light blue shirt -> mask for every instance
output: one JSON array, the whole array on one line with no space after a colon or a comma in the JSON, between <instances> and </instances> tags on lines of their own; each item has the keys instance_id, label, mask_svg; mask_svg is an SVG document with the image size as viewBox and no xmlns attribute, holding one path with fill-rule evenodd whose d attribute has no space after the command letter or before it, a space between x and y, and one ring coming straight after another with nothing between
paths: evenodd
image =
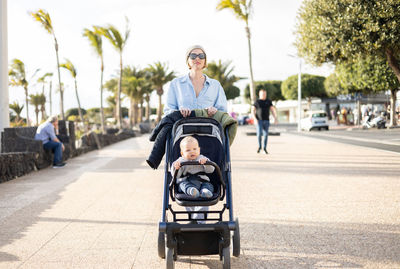
<instances>
[{"instance_id":1,"label":"light blue shirt","mask_svg":"<svg viewBox=\"0 0 400 269\"><path fill-rule=\"evenodd\" d=\"M205 79L204 86L197 97L192 83L189 77L189 73L187 75L177 78L171 81L167 95L167 101L166 106L164 109L164 114L168 114L177 110L184 108L192 110L197 109L203 109L211 107L214 107L218 110L222 111L227 112L227 101L225 93L219 81L212 79L205 75Z\"/></svg>"},{"instance_id":2,"label":"light blue shirt","mask_svg":"<svg viewBox=\"0 0 400 269\"><path fill-rule=\"evenodd\" d=\"M35 140L42 140L43 142L43 144L45 144L51 140L53 140L56 138L55 129L53 124L49 122L44 122L46 123L41 124L37 129L35 137Z\"/></svg>"}]
</instances>

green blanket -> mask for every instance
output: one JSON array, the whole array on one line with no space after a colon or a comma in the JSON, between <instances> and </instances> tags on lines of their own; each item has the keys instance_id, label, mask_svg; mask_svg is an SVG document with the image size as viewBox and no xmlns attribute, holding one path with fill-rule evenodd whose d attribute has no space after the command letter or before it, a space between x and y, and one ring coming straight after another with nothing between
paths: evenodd
<instances>
[{"instance_id":1,"label":"green blanket","mask_svg":"<svg viewBox=\"0 0 400 269\"><path fill-rule=\"evenodd\" d=\"M234 139L236 135L237 131L238 122L227 113L221 111L217 111L215 115L212 118L218 121L221 125L225 133L225 129L228 128L228 133L230 145L232 145ZM195 109L195 113L196 117L208 117L207 110L205 109Z\"/></svg>"}]
</instances>

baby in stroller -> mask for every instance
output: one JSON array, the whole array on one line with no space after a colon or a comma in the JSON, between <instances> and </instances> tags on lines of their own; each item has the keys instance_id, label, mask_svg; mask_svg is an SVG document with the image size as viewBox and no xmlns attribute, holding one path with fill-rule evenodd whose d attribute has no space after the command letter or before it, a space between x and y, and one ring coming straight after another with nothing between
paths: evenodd
<instances>
[{"instance_id":1,"label":"baby in stroller","mask_svg":"<svg viewBox=\"0 0 400 269\"><path fill-rule=\"evenodd\" d=\"M173 176L178 169L177 182L179 190L188 195L195 198L201 197L204 198L209 198L213 196L214 187L210 182L210 180L206 174L213 173L215 168L210 165L205 165L205 163L210 160L206 157L200 154L200 148L197 139L191 136L187 136L182 139L180 143L181 155L172 165L171 173ZM198 161L201 165L188 165L181 167L181 163L187 161Z\"/></svg>"}]
</instances>

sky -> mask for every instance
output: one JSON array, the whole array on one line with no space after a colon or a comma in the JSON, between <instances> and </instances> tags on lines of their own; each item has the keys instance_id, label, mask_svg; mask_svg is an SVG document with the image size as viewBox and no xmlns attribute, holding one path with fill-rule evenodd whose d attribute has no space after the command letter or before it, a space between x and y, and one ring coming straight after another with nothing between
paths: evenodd
<instances>
[{"instance_id":1,"label":"sky","mask_svg":"<svg viewBox=\"0 0 400 269\"><path fill-rule=\"evenodd\" d=\"M17 58L24 62L29 82L29 94L42 92L42 86L36 82L38 78L48 72L54 72L53 85L57 85L56 61L53 38L28 14L44 8L50 14L59 46L59 55L61 63L68 59L74 64L77 70L78 89L82 107L86 109L100 106L100 62L86 38L82 36L83 28L90 28L94 25L105 26L112 24L123 33L126 26L125 16L129 19L130 35L123 54L123 64L143 68L158 61L166 63L170 71L175 71L178 76L185 75L188 71L185 61L185 53L188 47L195 44L203 46L206 51L208 61L230 61L236 76L249 77L248 48L244 22L236 18L231 10L216 11L217 0L89 0L85 1L71 0L67 1L57 0L8 0L8 61ZM253 72L255 80L284 80L289 76L297 74L299 69L299 59L288 55L297 55L294 47L296 18L302 0L283 0L277 1L253 0L253 10L250 22L253 63ZM119 68L119 54L105 39L103 48L105 65L104 82L116 75ZM64 110L77 106L72 76L66 71L61 70L61 80L65 85ZM302 72L319 75L328 76L332 71L332 66L314 67L303 63ZM24 104L24 92L22 88L9 87L9 98L11 103L15 101ZM55 93L53 88L53 113L59 113L59 94ZM248 79L244 79L236 85L243 90L248 83ZM152 103L156 104L157 96L152 96ZM30 107L30 114L35 112ZM45 88L46 96L49 88ZM35 74L36 69L41 69Z\"/></svg>"}]
</instances>

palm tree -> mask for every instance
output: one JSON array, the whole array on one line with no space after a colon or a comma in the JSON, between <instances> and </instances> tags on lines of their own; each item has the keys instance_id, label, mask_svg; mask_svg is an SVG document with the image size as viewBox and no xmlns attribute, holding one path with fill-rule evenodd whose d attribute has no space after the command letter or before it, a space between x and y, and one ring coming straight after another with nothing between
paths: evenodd
<instances>
[{"instance_id":1,"label":"palm tree","mask_svg":"<svg viewBox=\"0 0 400 269\"><path fill-rule=\"evenodd\" d=\"M221 84L225 91L231 87L234 83L238 81L243 78L232 75L234 68L230 67L231 61L223 62L220 59L217 64L215 61L208 63L207 68L205 71L205 74L214 79L218 80Z\"/></svg>"},{"instance_id":2,"label":"palm tree","mask_svg":"<svg viewBox=\"0 0 400 269\"><path fill-rule=\"evenodd\" d=\"M22 116L20 116L23 109L24 105L19 105L19 103L18 102L14 102L11 104L9 104L9 108L13 110L15 112L16 116L15 122L18 123L20 121L21 117Z\"/></svg>"},{"instance_id":3,"label":"palm tree","mask_svg":"<svg viewBox=\"0 0 400 269\"><path fill-rule=\"evenodd\" d=\"M105 109L105 112L108 113L107 111L108 111L112 112L110 113L115 119L115 113L116 103L115 99L116 101L116 97L115 95L111 95L106 98L106 102L108 106L109 107Z\"/></svg>"},{"instance_id":4,"label":"palm tree","mask_svg":"<svg viewBox=\"0 0 400 269\"><path fill-rule=\"evenodd\" d=\"M248 22L252 8L252 0L220 0L217 6L217 10L229 9L232 10L238 19L245 21L246 26L245 28L247 36L248 42L249 57L250 77L250 93L252 102L256 102L256 98L254 82L252 64L251 41L250 29Z\"/></svg>"},{"instance_id":5,"label":"palm tree","mask_svg":"<svg viewBox=\"0 0 400 269\"><path fill-rule=\"evenodd\" d=\"M142 86L143 98L145 102L146 100L146 106L145 115L146 121L150 122L150 96L153 90L151 83L147 80L147 76L146 75L146 79L143 85Z\"/></svg>"},{"instance_id":6,"label":"palm tree","mask_svg":"<svg viewBox=\"0 0 400 269\"><path fill-rule=\"evenodd\" d=\"M102 39L100 34L96 33L95 29L92 31L86 28L85 27L83 34L83 36L87 37L91 46L95 49L96 54L100 57L101 65L101 69L100 67L101 72L100 85L100 103L101 125L101 129L104 134L105 132L105 121L103 103L103 81L104 65L103 56Z\"/></svg>"},{"instance_id":7,"label":"palm tree","mask_svg":"<svg viewBox=\"0 0 400 269\"><path fill-rule=\"evenodd\" d=\"M84 121L81 107L80 103L79 94L78 96L77 81L76 77L77 75L77 71L76 69L70 60L66 59L65 58L65 63L61 64L60 67L64 68L70 72L72 77L74 78L75 90L76 97L78 105L78 110L81 122L84 124Z\"/></svg>"},{"instance_id":8,"label":"palm tree","mask_svg":"<svg viewBox=\"0 0 400 269\"><path fill-rule=\"evenodd\" d=\"M119 54L120 58L120 75L118 85L116 111L117 122L118 128L122 129L121 100L121 90L122 84L123 68L122 55L126 44L129 37L130 30L128 26L128 20L126 19L127 23L124 37L120 33L114 26L110 25L107 27L102 27L94 26L96 33L100 34L109 40L112 46L116 49Z\"/></svg>"},{"instance_id":9,"label":"palm tree","mask_svg":"<svg viewBox=\"0 0 400 269\"><path fill-rule=\"evenodd\" d=\"M64 121L65 119L64 110L63 93L62 84L61 86L60 68L58 52L58 44L54 31L49 13L42 9L40 9L36 12L32 12L30 13L33 18L37 21L39 21L46 31L53 36L55 44L56 57L57 61L57 67L59 84L60 96L60 102L61 116Z\"/></svg>"},{"instance_id":10,"label":"palm tree","mask_svg":"<svg viewBox=\"0 0 400 269\"><path fill-rule=\"evenodd\" d=\"M32 105L34 105L35 109L36 119L36 125L39 125L39 121L38 118L40 110L39 107L40 106L44 105L46 101L45 95L41 93L42 94L31 94L29 100Z\"/></svg>"},{"instance_id":11,"label":"palm tree","mask_svg":"<svg viewBox=\"0 0 400 269\"><path fill-rule=\"evenodd\" d=\"M104 87L107 91L111 92L112 96L110 96L106 99L108 105L111 105L114 119L116 119L116 109L118 85L118 79L114 77L104 83ZM112 99L110 98L114 98L113 102L111 104L109 100L110 99Z\"/></svg>"},{"instance_id":12,"label":"palm tree","mask_svg":"<svg viewBox=\"0 0 400 269\"><path fill-rule=\"evenodd\" d=\"M28 82L26 78L25 66L23 62L21 60L17 59L13 59L9 70L10 84L12 86L19 86L24 88L25 94L26 119L27 125L30 126L29 114L28 103Z\"/></svg>"},{"instance_id":13,"label":"palm tree","mask_svg":"<svg viewBox=\"0 0 400 269\"><path fill-rule=\"evenodd\" d=\"M130 100L129 118L129 122L131 129L138 121L138 104L142 102L143 97L142 88L143 84L145 83L144 72L134 67L128 66L123 69L123 92Z\"/></svg>"},{"instance_id":14,"label":"palm tree","mask_svg":"<svg viewBox=\"0 0 400 269\"><path fill-rule=\"evenodd\" d=\"M44 96L45 92L45 88L46 80L47 77L51 77L52 75L52 73L48 73L44 74L41 78L40 76L37 81L38 83L42 83L42 93ZM45 104L43 104L43 105L40 110L41 110L42 118L42 120L45 120L46 116L45 108ZM50 90L51 92L51 89ZM50 95L51 97L51 94Z\"/></svg>"},{"instance_id":15,"label":"palm tree","mask_svg":"<svg viewBox=\"0 0 400 269\"><path fill-rule=\"evenodd\" d=\"M175 78L175 76L174 71L169 72L168 69L167 65L160 62L157 62L152 65L150 64L148 68L146 69L149 73L149 79L153 86L156 90L159 97L159 104L157 110L157 119L158 123L161 119L162 109L162 99L161 99L164 92L163 87L163 85Z\"/></svg>"}]
</instances>

